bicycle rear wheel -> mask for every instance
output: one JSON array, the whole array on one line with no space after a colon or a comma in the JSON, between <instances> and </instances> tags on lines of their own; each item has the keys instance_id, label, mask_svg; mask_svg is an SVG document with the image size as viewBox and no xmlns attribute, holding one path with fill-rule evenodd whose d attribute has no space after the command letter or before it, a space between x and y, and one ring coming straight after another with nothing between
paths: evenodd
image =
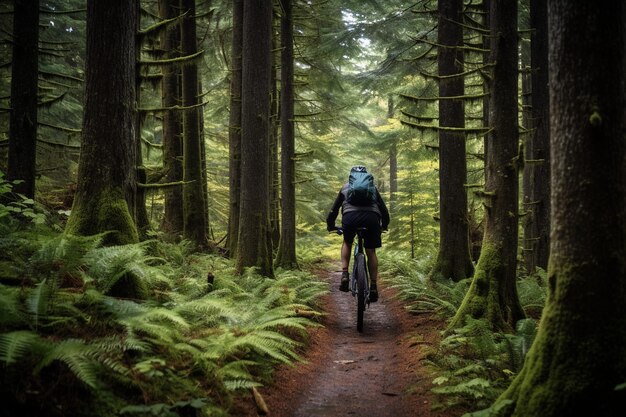
<instances>
[{"instance_id":1,"label":"bicycle rear wheel","mask_svg":"<svg viewBox=\"0 0 626 417\"><path fill-rule=\"evenodd\" d=\"M356 255L355 266L355 270L357 286L357 330L361 333L363 330L363 323L365 307L365 303L367 280L367 276L365 258L364 254L360 253Z\"/></svg>"}]
</instances>

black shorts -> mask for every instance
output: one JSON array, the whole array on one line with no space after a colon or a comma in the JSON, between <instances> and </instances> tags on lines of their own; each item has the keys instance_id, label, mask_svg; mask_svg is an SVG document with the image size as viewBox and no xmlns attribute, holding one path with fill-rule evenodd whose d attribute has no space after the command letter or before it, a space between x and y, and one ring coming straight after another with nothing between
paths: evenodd
<instances>
[{"instance_id":1,"label":"black shorts","mask_svg":"<svg viewBox=\"0 0 626 417\"><path fill-rule=\"evenodd\" d=\"M356 228L361 227L367 228L363 235L364 239L364 247L370 249L382 247L380 217L376 212L370 211L351 211L342 215L342 227L344 231L344 241L349 244L352 245L356 232Z\"/></svg>"}]
</instances>

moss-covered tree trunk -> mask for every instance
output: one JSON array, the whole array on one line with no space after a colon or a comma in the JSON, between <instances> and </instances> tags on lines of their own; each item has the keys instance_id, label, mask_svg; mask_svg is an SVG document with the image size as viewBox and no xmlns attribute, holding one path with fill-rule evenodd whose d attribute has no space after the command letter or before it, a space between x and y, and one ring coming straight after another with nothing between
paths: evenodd
<instances>
[{"instance_id":1,"label":"moss-covered tree trunk","mask_svg":"<svg viewBox=\"0 0 626 417\"><path fill-rule=\"evenodd\" d=\"M38 86L38 69L39 9L39 0L15 0L13 10L13 23L11 83L9 142L7 180L19 180L23 182L14 185L13 192L22 194L32 199L35 193L36 161Z\"/></svg>"},{"instance_id":2,"label":"moss-covered tree trunk","mask_svg":"<svg viewBox=\"0 0 626 417\"><path fill-rule=\"evenodd\" d=\"M135 155L136 149L135 118L135 35L136 3L123 0L107 2L91 0L87 4L87 40L84 114L81 152L78 169L77 189L71 213L66 228L67 233L81 235L91 235L107 231L111 232L105 238L106 244L125 244L139 241L137 231L129 206L133 208L136 184Z\"/></svg>"},{"instance_id":3,"label":"moss-covered tree trunk","mask_svg":"<svg viewBox=\"0 0 626 417\"><path fill-rule=\"evenodd\" d=\"M493 130L487 137L487 180L484 193L485 219L485 228L480 256L470 288L451 323L451 327L461 325L465 316L470 315L475 318L484 318L490 321L495 329L511 329L518 320L525 316L519 302L516 286L516 278L518 227L518 129L517 82L518 78L517 53L517 3L500 0L492 0L490 17L491 21L491 54L490 61L494 64L491 87L490 118Z\"/></svg>"},{"instance_id":4,"label":"moss-covered tree trunk","mask_svg":"<svg viewBox=\"0 0 626 417\"><path fill-rule=\"evenodd\" d=\"M236 266L240 274L247 267L256 267L260 273L266 276L273 276L272 257L271 249L268 244L270 199L269 192L269 164L270 102L272 59L271 49L272 35L272 1L244 1L242 67L242 141L240 215L238 246Z\"/></svg>"},{"instance_id":5,"label":"moss-covered tree trunk","mask_svg":"<svg viewBox=\"0 0 626 417\"><path fill-rule=\"evenodd\" d=\"M537 267L547 269L549 250L550 218L550 185L549 110L548 75L547 3L542 0L531 0L530 5L531 43L531 62L532 108L531 112L532 126L532 132L528 135L527 140L525 168L528 172L528 193L525 193L525 208L528 213L524 233L526 266L529 271L533 271Z\"/></svg>"},{"instance_id":6,"label":"moss-covered tree trunk","mask_svg":"<svg viewBox=\"0 0 626 417\"><path fill-rule=\"evenodd\" d=\"M473 272L473 265L470 257L466 181L467 176L465 144L465 135L463 131L439 130L440 225L440 240L438 256L434 267L430 274L431 278L440 277L456 281L469 277ZM439 14L438 25L438 64L439 84L439 94L440 98L453 97L462 97L464 93L464 77L456 74L463 73L463 29L461 25L463 1L459 0L439 0L438 5ZM465 125L464 116L464 100L460 99L439 99L439 126L463 129Z\"/></svg>"},{"instance_id":7,"label":"moss-covered tree trunk","mask_svg":"<svg viewBox=\"0 0 626 417\"><path fill-rule=\"evenodd\" d=\"M182 146L182 112L175 110L166 110L182 104L180 82L181 73L179 65L170 65L162 67L162 80L161 84L162 106L167 109L163 112L163 161L166 183L172 183L181 182L183 178L182 157L183 153ZM174 237L182 236L183 229L183 217L182 186L173 186L165 189L164 212L162 227L165 233ZM163 59L174 59L180 55L180 24L170 24L162 34L161 43L164 54ZM159 15L164 20L173 18L179 14L179 0L159 0Z\"/></svg>"},{"instance_id":8,"label":"moss-covered tree trunk","mask_svg":"<svg viewBox=\"0 0 626 417\"><path fill-rule=\"evenodd\" d=\"M207 219L205 209L202 166L202 156L199 114L198 105L199 101L198 88L198 71L196 62L189 62L182 66L182 93L183 105L186 109L183 114L183 236L192 242L199 248L205 248L207 244ZM197 53L196 25L195 0L181 0L182 12L185 14L181 21L181 48L183 56L188 56Z\"/></svg>"},{"instance_id":9,"label":"moss-covered tree trunk","mask_svg":"<svg viewBox=\"0 0 626 417\"><path fill-rule=\"evenodd\" d=\"M626 235L626 140L625 90L626 78L625 35L626 8L622 2L591 3L584 1L553 0L549 4L549 70L551 113L550 127L552 199L550 257L548 276L549 291L538 334L521 371L509 388L496 402L502 416L622 416L626 409L626 395L615 387L626 382Z\"/></svg>"},{"instance_id":10,"label":"moss-covered tree trunk","mask_svg":"<svg viewBox=\"0 0 626 417\"><path fill-rule=\"evenodd\" d=\"M280 243L277 255L276 265L286 268L297 268L296 245L296 215L295 192L295 142L294 117L294 87L293 83L294 77L293 52L293 24L292 1L286 0L281 3L283 5L281 19L281 98L280 102L281 150L281 205L282 223Z\"/></svg>"},{"instance_id":11,"label":"moss-covered tree trunk","mask_svg":"<svg viewBox=\"0 0 626 417\"><path fill-rule=\"evenodd\" d=\"M233 0L233 26L230 75L230 104L229 127L229 213L227 243L228 251L231 257L235 258L238 242L240 208L241 176L241 81L243 22L243 0Z\"/></svg>"}]
</instances>

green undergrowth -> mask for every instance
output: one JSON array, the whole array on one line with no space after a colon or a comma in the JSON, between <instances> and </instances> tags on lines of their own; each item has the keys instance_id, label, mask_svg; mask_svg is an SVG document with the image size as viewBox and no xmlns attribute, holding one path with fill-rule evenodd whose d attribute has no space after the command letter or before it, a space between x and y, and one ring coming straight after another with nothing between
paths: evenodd
<instances>
[{"instance_id":1,"label":"green undergrowth","mask_svg":"<svg viewBox=\"0 0 626 417\"><path fill-rule=\"evenodd\" d=\"M518 292L522 306L529 318L518 321L514 335L494 332L488 322L467 317L463 326L442 334L442 340L438 346L427 346L426 358L435 375L432 391L437 394L437 402L432 407L436 409L472 410L488 407L508 386L513 377L521 370L525 356L534 339L547 292L545 271L538 271L535 275L519 278L518 283ZM414 314L434 314L445 322L451 319L461 304L472 279L457 282L447 281L430 281L426 279L432 265L432 254L426 253L416 259L409 259L404 253L386 251L381 258L381 270L390 286L397 290L400 298L405 301L407 310Z\"/></svg>"},{"instance_id":2,"label":"green undergrowth","mask_svg":"<svg viewBox=\"0 0 626 417\"><path fill-rule=\"evenodd\" d=\"M306 342L308 327L318 325L317 299L327 291L327 285L308 272L277 270L275 279L262 278L251 269L241 276L235 276L232 262L219 256L193 253L190 243L168 244L156 240L121 246L101 246L103 236L81 237L60 234L58 230L29 222L16 221L13 212L1 219L0 258L0 395L3 399L1 415L71 416L191 416L228 415L237 395L269 382L273 368L280 363L292 364L300 359L299 353ZM129 279L141 282L146 296L142 301L109 296L111 289Z\"/></svg>"}]
</instances>

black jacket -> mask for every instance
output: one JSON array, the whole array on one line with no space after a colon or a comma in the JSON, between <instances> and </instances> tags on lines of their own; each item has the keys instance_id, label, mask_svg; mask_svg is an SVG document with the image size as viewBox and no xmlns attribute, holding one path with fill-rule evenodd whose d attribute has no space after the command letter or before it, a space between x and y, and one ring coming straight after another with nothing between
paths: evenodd
<instances>
[{"instance_id":1,"label":"black jacket","mask_svg":"<svg viewBox=\"0 0 626 417\"><path fill-rule=\"evenodd\" d=\"M347 193L349 185L346 183L340 191L326 219L328 230L331 230L335 225L335 221L341 208L342 215L352 211L372 211L377 213L381 219L381 226L383 230L387 229L390 221L389 212L378 190L376 188L376 201L370 205L360 206L350 204L347 200Z\"/></svg>"}]
</instances>

